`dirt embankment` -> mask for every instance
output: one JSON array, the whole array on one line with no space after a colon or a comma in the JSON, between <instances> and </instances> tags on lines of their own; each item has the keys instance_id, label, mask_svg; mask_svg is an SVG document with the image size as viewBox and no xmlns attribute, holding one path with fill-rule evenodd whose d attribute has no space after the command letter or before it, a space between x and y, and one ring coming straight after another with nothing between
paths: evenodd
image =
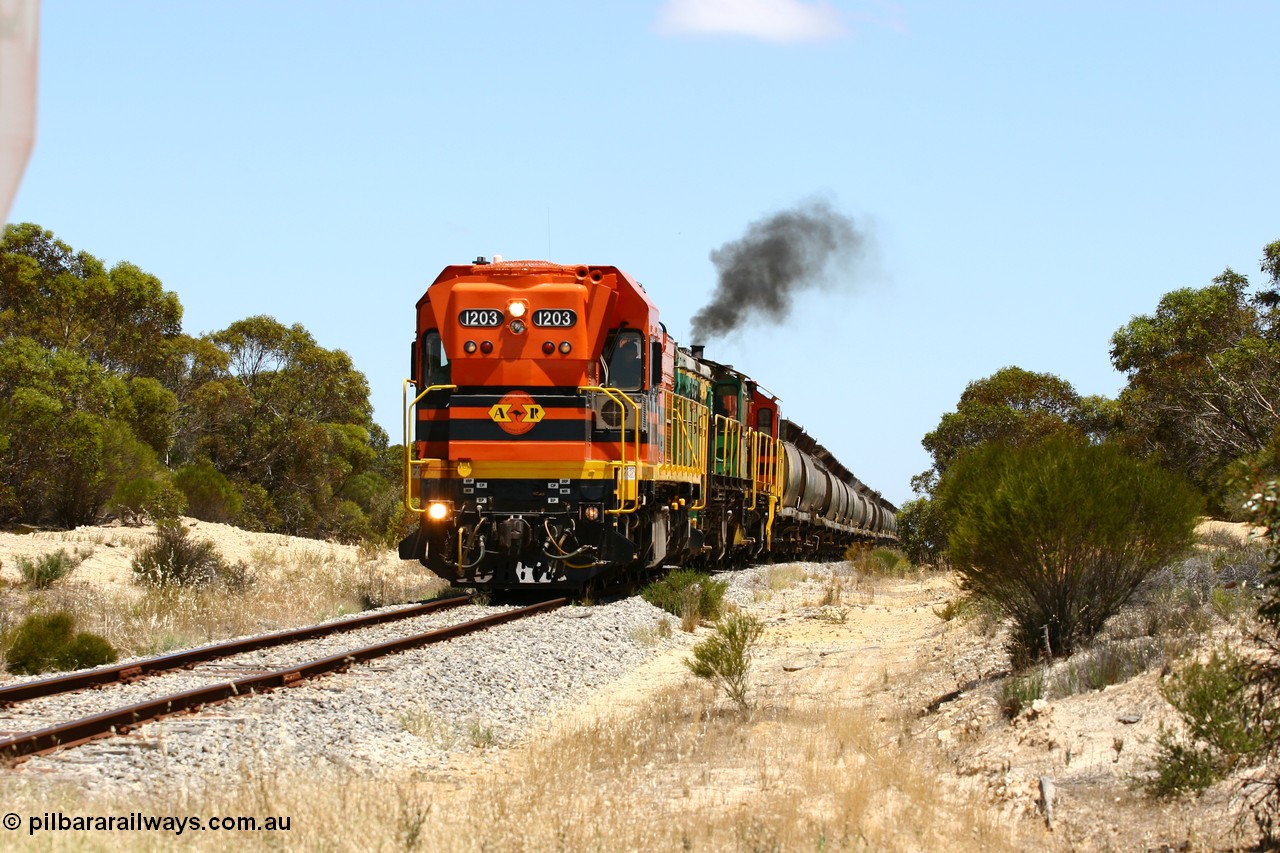
<instances>
[{"instance_id":1,"label":"dirt embankment","mask_svg":"<svg viewBox=\"0 0 1280 853\"><path fill-rule=\"evenodd\" d=\"M1035 704L1010 721L999 710L999 689L1008 667L1000 636L973 619L942 620L939 613L958 594L952 576L929 574L904 580L862 579L847 584L836 606L822 606L823 578L763 591L742 607L765 621L767 630L756 657L753 688L758 701L860 707L893 734L885 753L910 742L944 789L974 796L1026 843L1041 849L1226 849L1248 842L1237 830L1233 783L1224 781L1198 798L1169 803L1151 800L1134 785L1152 767L1159 728L1175 724L1175 714L1159 694L1160 671L1149 671L1116 685ZM17 583L16 557L33 557L61 548L89 553L75 574L76 582L131 590L130 560L152 531L146 529L106 527L58 533L0 534L0 564L5 581ZM632 714L664 689L691 678L683 664L686 650L657 658L571 713L546 721L547 737L588 719ZM253 534L223 525L188 522L196 535L212 540L226 559L278 563L293 554L352 561L369 558L351 547L275 535ZM447 780L449 788L492 785L494 755L459 755ZM1046 781L1054 791L1051 828L1040 795ZM1244 535L1238 527L1219 527L1218 535Z\"/></svg>"}]
</instances>

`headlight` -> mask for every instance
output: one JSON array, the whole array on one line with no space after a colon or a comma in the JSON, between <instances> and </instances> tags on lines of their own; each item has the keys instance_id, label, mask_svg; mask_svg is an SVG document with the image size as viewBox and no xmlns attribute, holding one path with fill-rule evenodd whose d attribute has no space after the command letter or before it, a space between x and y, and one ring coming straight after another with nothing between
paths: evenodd
<instances>
[{"instance_id":1,"label":"headlight","mask_svg":"<svg viewBox=\"0 0 1280 853\"><path fill-rule=\"evenodd\" d=\"M430 504L427 510L427 514L428 518L434 521L440 521L445 519L449 513L449 505L439 502L435 502Z\"/></svg>"},{"instance_id":2,"label":"headlight","mask_svg":"<svg viewBox=\"0 0 1280 853\"><path fill-rule=\"evenodd\" d=\"M522 300L514 300L508 303L508 314L513 318L521 318L527 313L527 303Z\"/></svg>"}]
</instances>

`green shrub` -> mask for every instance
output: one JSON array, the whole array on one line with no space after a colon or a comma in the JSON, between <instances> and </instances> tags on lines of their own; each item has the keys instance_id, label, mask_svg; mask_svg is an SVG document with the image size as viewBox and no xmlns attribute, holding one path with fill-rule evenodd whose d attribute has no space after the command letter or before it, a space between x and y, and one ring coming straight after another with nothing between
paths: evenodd
<instances>
[{"instance_id":1,"label":"green shrub","mask_svg":"<svg viewBox=\"0 0 1280 853\"><path fill-rule=\"evenodd\" d=\"M882 574L901 577L907 574L914 568L911 561L907 559L903 552L896 549L884 548L876 548L871 551L871 558L878 563Z\"/></svg>"},{"instance_id":2,"label":"green shrub","mask_svg":"<svg viewBox=\"0 0 1280 853\"><path fill-rule=\"evenodd\" d=\"M1150 766L1151 775L1142 782L1142 787L1153 796L1161 798L1170 798L1183 794L1203 791L1220 779L1222 775L1214 756L1208 748L1187 742L1173 731L1161 724L1156 738L1157 756Z\"/></svg>"},{"instance_id":3,"label":"green shrub","mask_svg":"<svg viewBox=\"0 0 1280 853\"><path fill-rule=\"evenodd\" d=\"M752 650L763 632L763 625L757 618L736 612L725 617L716 624L715 634L693 647L693 659L684 662L695 676L712 682L744 710L749 709L748 695Z\"/></svg>"},{"instance_id":4,"label":"green shrub","mask_svg":"<svg viewBox=\"0 0 1280 853\"><path fill-rule=\"evenodd\" d=\"M940 513L936 511L936 505L925 497L903 503L896 515L896 527L902 549L909 561L918 566L937 565L942 562L947 540Z\"/></svg>"},{"instance_id":5,"label":"green shrub","mask_svg":"<svg viewBox=\"0 0 1280 853\"><path fill-rule=\"evenodd\" d=\"M1236 587L1231 589L1221 588L1216 588L1211 592L1209 604L1211 609L1218 618L1224 621L1231 621L1250 608L1248 606L1254 603L1254 599L1247 587Z\"/></svg>"},{"instance_id":6,"label":"green shrub","mask_svg":"<svg viewBox=\"0 0 1280 853\"><path fill-rule=\"evenodd\" d=\"M116 488L111 501L112 507L128 519L162 521L176 520L187 508L187 501L183 494L165 475L159 474L132 479L122 483Z\"/></svg>"},{"instance_id":7,"label":"green shrub","mask_svg":"<svg viewBox=\"0 0 1280 853\"><path fill-rule=\"evenodd\" d=\"M912 571L914 567L900 550L885 548L874 548L865 543L855 543L847 548L843 556L846 561L857 571L865 575L876 576L903 577Z\"/></svg>"},{"instance_id":8,"label":"green shrub","mask_svg":"<svg viewBox=\"0 0 1280 853\"><path fill-rule=\"evenodd\" d=\"M48 671L55 668L55 659L59 650L69 644L74 635L74 618L66 611L47 614L32 614L25 618L10 637L6 657L6 666L9 671L16 674L34 674Z\"/></svg>"},{"instance_id":9,"label":"green shrub","mask_svg":"<svg viewBox=\"0 0 1280 853\"><path fill-rule=\"evenodd\" d=\"M235 485L242 499L240 509L234 520L234 525L249 531L270 531L280 530L282 523L282 517L271 496L261 484L242 481L238 481Z\"/></svg>"},{"instance_id":10,"label":"green shrub","mask_svg":"<svg viewBox=\"0 0 1280 853\"><path fill-rule=\"evenodd\" d=\"M132 569L138 582L155 585L201 586L223 581L232 586L237 585L237 577L244 574L243 567L238 568L231 566L218 554L214 545L206 540L193 540L185 527L176 523L162 523L157 525L155 541L141 549L132 562Z\"/></svg>"},{"instance_id":11,"label":"green shrub","mask_svg":"<svg viewBox=\"0 0 1280 853\"><path fill-rule=\"evenodd\" d=\"M1044 698L1045 690L1044 672L1039 669L1021 676L1011 676L1003 682L999 699L1000 708L1006 717L1011 718L1016 717L1024 708L1028 707L1036 700Z\"/></svg>"},{"instance_id":12,"label":"green shrub","mask_svg":"<svg viewBox=\"0 0 1280 853\"><path fill-rule=\"evenodd\" d=\"M1121 683L1148 670L1156 660L1162 656L1162 648L1154 641L1148 638L1143 641L1125 641L1113 642L1098 646L1078 655L1051 679L1051 694L1057 697L1073 695L1103 688L1110 685Z\"/></svg>"},{"instance_id":13,"label":"green shrub","mask_svg":"<svg viewBox=\"0 0 1280 853\"><path fill-rule=\"evenodd\" d=\"M16 561L17 567L25 583L32 589L47 589L54 582L65 576L83 561L81 557L68 554L64 548L57 551L33 559L19 556Z\"/></svg>"},{"instance_id":14,"label":"green shrub","mask_svg":"<svg viewBox=\"0 0 1280 853\"><path fill-rule=\"evenodd\" d=\"M708 574L688 569L681 569L669 573L666 577L647 586L641 592L641 596L647 601L682 619L682 623L689 623L685 630L691 630L699 621L719 619L723 608L723 598L729 582L713 580Z\"/></svg>"},{"instance_id":15,"label":"green shrub","mask_svg":"<svg viewBox=\"0 0 1280 853\"><path fill-rule=\"evenodd\" d=\"M1160 692L1180 714L1191 740L1206 742L1232 766L1241 757L1253 752L1262 745L1266 727L1262 726L1248 712L1243 701L1249 680L1249 663L1230 649L1214 650L1206 662L1193 662L1163 684ZM1280 709L1272 709L1276 719L1280 719Z\"/></svg>"},{"instance_id":16,"label":"green shrub","mask_svg":"<svg viewBox=\"0 0 1280 853\"><path fill-rule=\"evenodd\" d=\"M104 637L90 632L78 632L59 655L57 660L59 669L70 670L89 668L115 662L118 656L116 651Z\"/></svg>"},{"instance_id":17,"label":"green shrub","mask_svg":"<svg viewBox=\"0 0 1280 853\"><path fill-rule=\"evenodd\" d=\"M1116 613L1144 579L1190 545L1200 504L1197 494L1181 480L1147 463L1134 460L1115 447L1088 445L1066 437L1054 437L1036 445L1015 448L985 444L965 453L949 468L937 492L949 535L948 557L962 579L963 588L994 602L1014 624L1009 648L1016 663L1024 664L1037 656L1047 638L1052 655L1069 655L1080 643L1095 636L1109 617Z\"/></svg>"},{"instance_id":18,"label":"green shrub","mask_svg":"<svg viewBox=\"0 0 1280 853\"><path fill-rule=\"evenodd\" d=\"M182 466L174 475L174 483L186 498L189 515L199 519L214 522L231 522L243 508L241 496L231 482L207 460Z\"/></svg>"},{"instance_id":19,"label":"green shrub","mask_svg":"<svg viewBox=\"0 0 1280 853\"><path fill-rule=\"evenodd\" d=\"M371 527L368 518L358 504L349 500L343 500L337 502L330 510L328 524L330 534L339 541L346 543L355 543L371 535Z\"/></svg>"},{"instance_id":20,"label":"green shrub","mask_svg":"<svg viewBox=\"0 0 1280 853\"><path fill-rule=\"evenodd\" d=\"M1254 472L1254 481L1245 492L1249 496L1244 508L1252 522L1262 526L1267 544L1266 563L1261 582L1262 593L1258 608L1260 627L1254 638L1262 652L1250 673L1250 685L1256 708L1273 709L1280 705L1280 481L1271 476L1264 478L1259 472L1264 469L1260 465ZM1266 768L1244 784L1245 801L1266 844L1280 849L1280 726L1273 719L1269 737L1262 756ZM1276 458L1280 458L1280 430L1269 445L1273 451L1269 470L1275 472Z\"/></svg>"},{"instance_id":21,"label":"green shrub","mask_svg":"<svg viewBox=\"0 0 1280 853\"><path fill-rule=\"evenodd\" d=\"M116 652L106 640L98 635L85 632L75 633L74 617L65 612L30 614L12 633L6 653L6 668L13 674L36 674L51 671L63 671L93 667L114 662L117 658Z\"/></svg>"},{"instance_id":22,"label":"green shrub","mask_svg":"<svg viewBox=\"0 0 1280 853\"><path fill-rule=\"evenodd\" d=\"M1184 737L1163 729L1158 737L1158 746L1153 775L1146 785L1148 791L1157 796L1170 796L1188 791L1202 790L1241 767L1255 762L1274 736L1280 721L1280 708L1259 703L1256 693L1250 689L1250 665L1233 650L1215 650L1206 661L1192 662L1161 685L1161 693L1177 711L1185 731Z\"/></svg>"}]
</instances>

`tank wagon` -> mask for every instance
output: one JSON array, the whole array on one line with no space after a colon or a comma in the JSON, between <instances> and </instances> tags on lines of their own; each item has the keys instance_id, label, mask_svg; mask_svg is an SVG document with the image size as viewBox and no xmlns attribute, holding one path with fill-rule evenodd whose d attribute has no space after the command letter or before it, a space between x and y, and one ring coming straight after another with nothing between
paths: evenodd
<instances>
[{"instance_id":1,"label":"tank wagon","mask_svg":"<svg viewBox=\"0 0 1280 853\"><path fill-rule=\"evenodd\" d=\"M753 559L837 557L851 542L895 542L894 507L859 480L799 426L780 417L779 400L742 372L705 358L702 346L680 347L661 322L657 308L638 281L616 267L477 259L476 264L447 266L419 299L409 378L404 382L405 506L420 517L418 528L399 544L400 558L417 561L454 584L496 589L543 588L582 590L615 579L638 581L664 565L734 566Z\"/></svg>"}]
</instances>

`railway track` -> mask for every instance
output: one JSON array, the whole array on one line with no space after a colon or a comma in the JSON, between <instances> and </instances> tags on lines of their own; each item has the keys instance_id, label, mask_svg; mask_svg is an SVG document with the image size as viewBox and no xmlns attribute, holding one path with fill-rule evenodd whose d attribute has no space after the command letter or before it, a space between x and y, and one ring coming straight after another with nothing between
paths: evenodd
<instances>
[{"instance_id":1,"label":"railway track","mask_svg":"<svg viewBox=\"0 0 1280 853\"><path fill-rule=\"evenodd\" d=\"M22 702L114 683L130 683L142 678L248 652L359 629L392 621L397 621L457 607L470 601L472 596L457 596L413 605L409 607L226 642L134 661L124 664L20 683L0 688L0 707L9 707Z\"/></svg>"},{"instance_id":2,"label":"railway track","mask_svg":"<svg viewBox=\"0 0 1280 853\"><path fill-rule=\"evenodd\" d=\"M561 598L409 635L296 664L225 680L203 687L160 696L106 712L0 738L0 758L16 759L73 746L93 739L126 732L143 723L242 696L298 685L309 679L344 670L351 665L472 633L555 609L569 602ZM99 670L20 684L0 690L0 702L11 704L117 683L128 683L139 678L250 651L297 642L445 610L465 603L470 599L459 597L364 617L230 642Z\"/></svg>"}]
</instances>

